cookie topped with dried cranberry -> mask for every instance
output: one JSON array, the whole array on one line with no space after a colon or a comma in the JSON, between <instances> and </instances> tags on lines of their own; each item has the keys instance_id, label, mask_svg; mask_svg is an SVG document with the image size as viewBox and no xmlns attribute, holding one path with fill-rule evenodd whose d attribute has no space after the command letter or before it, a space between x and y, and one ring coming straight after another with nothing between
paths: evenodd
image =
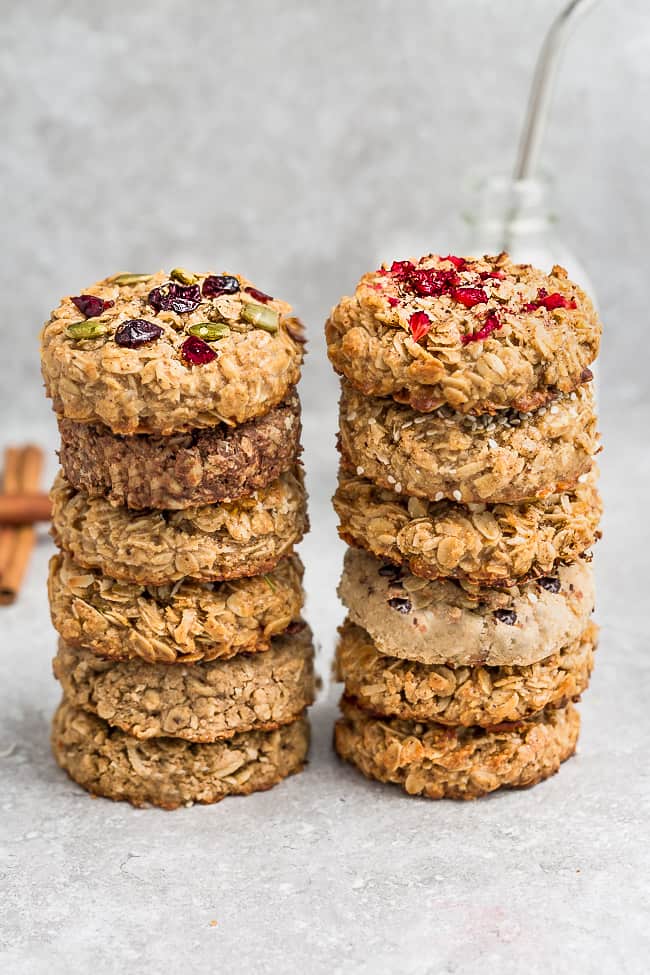
<instances>
[{"instance_id":1,"label":"cookie topped with dried cranberry","mask_svg":"<svg viewBox=\"0 0 650 975\"><path fill-rule=\"evenodd\" d=\"M43 328L41 336L41 359L46 388L58 416L84 423L101 423L117 434L169 434L226 423L239 424L262 415L282 401L299 378L304 342L303 328L286 303L261 291L240 275L195 273L177 267L168 274L118 274L96 283L77 296L65 297Z\"/></svg>"},{"instance_id":2,"label":"cookie topped with dried cranberry","mask_svg":"<svg viewBox=\"0 0 650 975\"><path fill-rule=\"evenodd\" d=\"M512 263L507 254L476 259L430 255L415 261L396 261L362 277L353 296L343 298L332 312L325 330L332 365L366 395L389 396L424 413L446 404L463 413L491 413L504 409L530 411L591 379L589 366L598 354L601 329L598 316L588 296L556 265L548 275L532 266Z\"/></svg>"}]
</instances>

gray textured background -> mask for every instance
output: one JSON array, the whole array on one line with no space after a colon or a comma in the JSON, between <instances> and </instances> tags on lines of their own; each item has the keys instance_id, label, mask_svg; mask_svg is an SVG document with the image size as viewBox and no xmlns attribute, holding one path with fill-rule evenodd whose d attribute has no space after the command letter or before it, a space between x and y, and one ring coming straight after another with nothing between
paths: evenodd
<instances>
[{"instance_id":1,"label":"gray textured background","mask_svg":"<svg viewBox=\"0 0 650 975\"><path fill-rule=\"evenodd\" d=\"M315 708L316 743L308 773L263 796L169 815L90 801L55 769L47 747L47 725L58 694L47 667L54 643L44 599L48 545L43 535L22 599L0 615L0 771L1 969L18 973L191 971L433 973L646 973L648 952L648 733L647 573L650 401L647 380L650 99L650 4L645 0L602 0L569 43L544 150L544 167L554 175L561 234L590 272L606 326L600 384L606 517L597 561L602 642L595 676L582 708L584 727L579 756L556 778L535 790L468 806L408 801L336 764L328 746L334 709L332 695ZM303 390L313 532L303 547L312 623L322 644L321 667L326 668L340 611L334 593L341 555L328 498L334 481L336 384L323 352L322 323L329 308L382 253L460 248L465 175L478 166L510 167L534 58L558 0L310 0L159 1L5 0L0 18L2 126L0 160L4 240L0 325L1 443L35 439L48 447L52 474L56 433L38 374L37 329L59 297L117 270L146 270L179 265L241 270L265 289L290 299L312 332Z\"/></svg>"},{"instance_id":2,"label":"gray textured background","mask_svg":"<svg viewBox=\"0 0 650 975\"><path fill-rule=\"evenodd\" d=\"M304 393L309 408L329 408L336 388L322 354L321 325L329 307L395 240L444 249L456 246L462 230L463 176L478 165L510 167L536 52L553 13L563 5L555 0L311 0L188 0L114 0L109 4L75 0L8 0L2 14L2 137L0 146L5 240L0 325L6 355L2 360L3 395L11 388L5 419L20 428L42 420L47 408L37 391L36 329L59 297L119 268L141 270L177 265L237 268L292 301L311 328L313 340ZM630 385L644 373L636 350L646 328L650 188L646 174L650 155L650 4L645 0L601 0L572 37L560 75L542 163L556 179L556 207L565 237L594 279L607 325L605 371L629 373Z\"/></svg>"}]
</instances>

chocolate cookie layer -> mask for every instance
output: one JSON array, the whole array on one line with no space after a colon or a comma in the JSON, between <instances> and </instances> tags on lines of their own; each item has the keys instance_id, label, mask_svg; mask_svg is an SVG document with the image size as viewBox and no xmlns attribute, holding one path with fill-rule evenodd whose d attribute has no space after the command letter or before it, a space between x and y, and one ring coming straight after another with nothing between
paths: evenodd
<instances>
[{"instance_id":1,"label":"chocolate cookie layer","mask_svg":"<svg viewBox=\"0 0 650 975\"><path fill-rule=\"evenodd\" d=\"M138 435L127 437L114 435L105 427L80 423L63 418L59 420L61 465L68 483L92 496L104 496L114 503L133 508L179 509L243 497L269 485L281 474L292 467L300 453L300 403L295 391L286 401L260 417L235 427L225 425L166 436Z\"/></svg>"}]
</instances>

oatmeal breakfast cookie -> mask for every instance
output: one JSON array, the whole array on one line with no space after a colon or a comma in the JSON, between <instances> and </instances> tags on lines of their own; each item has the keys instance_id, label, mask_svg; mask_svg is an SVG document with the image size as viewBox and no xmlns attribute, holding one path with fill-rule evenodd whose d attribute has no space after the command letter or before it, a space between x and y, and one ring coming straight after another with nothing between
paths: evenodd
<instances>
[{"instance_id":1,"label":"oatmeal breakfast cookie","mask_svg":"<svg viewBox=\"0 0 650 975\"><path fill-rule=\"evenodd\" d=\"M74 646L82 646L101 656L121 660L141 658L149 662L184 663L233 657L236 653L267 651L272 637L283 632L300 614L304 597L301 584L303 568L297 554L287 557L269 574L225 582L201 583L189 579L170 585L155 587L117 581L95 570L79 567L67 553L59 553L51 558L48 588L53 625L65 642Z\"/></svg>"},{"instance_id":2,"label":"oatmeal breakfast cookie","mask_svg":"<svg viewBox=\"0 0 650 975\"><path fill-rule=\"evenodd\" d=\"M115 579L150 585L164 585L188 577L202 581L233 579L269 572L299 542L307 528L306 497L301 470L284 474L273 484L237 501L183 509L178 511L150 511L132 512L123 507L116 507L103 498L90 498L83 492L72 489L60 473L52 489L52 533L57 544L70 553L79 566L98 569Z\"/></svg>"},{"instance_id":3,"label":"oatmeal breakfast cookie","mask_svg":"<svg viewBox=\"0 0 650 975\"><path fill-rule=\"evenodd\" d=\"M294 390L286 400L262 416L235 427L224 425L165 436L137 435L126 437L115 435L106 427L59 418L59 429L61 438L60 461L67 480L75 487L93 496L104 496L114 503L136 508L176 509L240 498L267 486L294 465L301 452L300 439L301 430L299 398Z\"/></svg>"},{"instance_id":4,"label":"oatmeal breakfast cookie","mask_svg":"<svg viewBox=\"0 0 650 975\"><path fill-rule=\"evenodd\" d=\"M426 580L409 574L399 567L378 560L363 550L347 549L338 594L349 612L351 621L364 628L383 654L428 664L445 664L449 666L526 666L542 660L578 639L586 627L594 604L593 578L590 567L582 560L567 566L558 566L555 575L504 589L469 588L451 579Z\"/></svg>"},{"instance_id":5,"label":"oatmeal breakfast cookie","mask_svg":"<svg viewBox=\"0 0 650 975\"><path fill-rule=\"evenodd\" d=\"M446 406L430 414L420 414L391 400L366 398L345 381L342 385L339 444L342 455L357 472L383 487L409 495L439 500L445 497L466 502L509 502L538 497L574 485L592 466L592 458L599 448L592 389L588 385L559 398L551 405L527 414L504 411L494 417L461 415Z\"/></svg>"},{"instance_id":6,"label":"oatmeal breakfast cookie","mask_svg":"<svg viewBox=\"0 0 650 975\"><path fill-rule=\"evenodd\" d=\"M345 693L367 711L376 714L454 726L487 726L526 719L548 707L562 707L579 696L588 687L597 637L597 627L591 622L578 639L545 659L524 667L449 667L445 665L428 665L382 654L366 632L348 619L341 628L336 657L336 679L345 682Z\"/></svg>"},{"instance_id":7,"label":"oatmeal breakfast cookie","mask_svg":"<svg viewBox=\"0 0 650 975\"><path fill-rule=\"evenodd\" d=\"M591 377L589 366L598 353L602 325L588 296L556 265L549 276L529 265L512 264L506 255L469 259L429 255L416 262L402 261L362 276L353 297L344 297L332 312L325 329L329 356L336 370L348 378L364 395L392 397L426 413L445 404L462 413L491 413L507 408L528 412L554 399L559 392L569 392Z\"/></svg>"},{"instance_id":8,"label":"oatmeal breakfast cookie","mask_svg":"<svg viewBox=\"0 0 650 975\"><path fill-rule=\"evenodd\" d=\"M128 801L135 806L150 804L170 810L193 803L214 803L229 795L244 795L268 789L304 767L309 744L309 725L303 717L272 731L251 731L214 743L194 743L166 737L143 741L109 726L105 721L74 706L64 699L53 717L52 748L57 762L73 780L93 795Z\"/></svg>"},{"instance_id":9,"label":"oatmeal breakfast cookie","mask_svg":"<svg viewBox=\"0 0 650 975\"><path fill-rule=\"evenodd\" d=\"M262 415L283 400L299 378L304 338L301 324L290 316L290 306L255 289L246 279L238 275L196 274L178 268L168 274L162 271L151 275L120 274L95 283L82 295L64 298L41 332L41 361L46 390L58 415L79 422L106 425L113 433L128 435L144 433L164 436L223 423L238 424Z\"/></svg>"},{"instance_id":10,"label":"oatmeal breakfast cookie","mask_svg":"<svg viewBox=\"0 0 650 975\"><path fill-rule=\"evenodd\" d=\"M72 705L94 714L138 739L166 736L197 742L210 742L253 730L270 730L296 720L314 698L313 646L311 632L305 623L295 623L294 630L274 638L267 653L239 654L231 659L172 666L130 660L121 662L109 661L83 648L73 648L60 641L58 653L53 662L54 675L61 682L66 700Z\"/></svg>"},{"instance_id":11,"label":"oatmeal breakfast cookie","mask_svg":"<svg viewBox=\"0 0 650 975\"><path fill-rule=\"evenodd\" d=\"M367 778L398 784L410 795L419 795L429 798L475 799L502 787L519 788L531 786L556 773L561 763L575 753L580 722L577 710L570 704L562 709L550 709L527 721L497 725L492 728L451 728L436 724L372 716L344 698L341 704L343 715L335 725L335 747L340 757L356 766Z\"/></svg>"},{"instance_id":12,"label":"oatmeal breakfast cookie","mask_svg":"<svg viewBox=\"0 0 650 975\"><path fill-rule=\"evenodd\" d=\"M601 499L596 487L596 470L592 471L573 491L550 495L543 499L515 504L464 504L446 500L436 502L397 494L374 485L370 480L353 475L342 466L333 503L339 518L339 536L349 544L364 548L379 557L404 566L415 575L431 579L450 577L490 586L510 586L523 579L552 574L557 563L574 561L589 549L599 536L598 525L602 511Z\"/></svg>"}]
</instances>

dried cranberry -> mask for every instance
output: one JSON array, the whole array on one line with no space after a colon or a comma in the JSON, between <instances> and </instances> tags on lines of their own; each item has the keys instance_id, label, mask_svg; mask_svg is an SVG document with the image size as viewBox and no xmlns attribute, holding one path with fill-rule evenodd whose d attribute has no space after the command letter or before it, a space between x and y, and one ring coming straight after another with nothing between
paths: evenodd
<instances>
[{"instance_id":1,"label":"dried cranberry","mask_svg":"<svg viewBox=\"0 0 650 975\"><path fill-rule=\"evenodd\" d=\"M132 348L136 348L150 342L158 340L163 334L163 329L156 324L142 319L134 319L125 321L119 325L115 333L114 337L116 344L122 347Z\"/></svg>"},{"instance_id":2,"label":"dried cranberry","mask_svg":"<svg viewBox=\"0 0 650 975\"><path fill-rule=\"evenodd\" d=\"M574 299L568 299L559 293L552 293L543 298L542 305L549 310L554 310L558 308L577 308L576 303Z\"/></svg>"},{"instance_id":3,"label":"dried cranberry","mask_svg":"<svg viewBox=\"0 0 650 975\"><path fill-rule=\"evenodd\" d=\"M246 287L246 292L258 301L265 304L269 302L274 300L273 297L253 287Z\"/></svg>"},{"instance_id":4,"label":"dried cranberry","mask_svg":"<svg viewBox=\"0 0 650 975\"><path fill-rule=\"evenodd\" d=\"M216 354L210 346L204 341L197 337L191 336L181 345L181 352L185 359L192 365L199 365L206 364L212 361L216 358Z\"/></svg>"},{"instance_id":5,"label":"dried cranberry","mask_svg":"<svg viewBox=\"0 0 650 975\"><path fill-rule=\"evenodd\" d=\"M399 300L397 297L393 296L389 296L387 299L388 303L390 307L395 307L399 304Z\"/></svg>"},{"instance_id":6,"label":"dried cranberry","mask_svg":"<svg viewBox=\"0 0 650 975\"><path fill-rule=\"evenodd\" d=\"M430 330L432 322L428 315L424 311L413 312L409 319L409 326L413 339L417 342L425 336Z\"/></svg>"},{"instance_id":7,"label":"dried cranberry","mask_svg":"<svg viewBox=\"0 0 650 975\"><path fill-rule=\"evenodd\" d=\"M459 281L456 271L448 270L438 270L431 268L414 270L408 279L407 285L420 296L440 297L444 294L449 294Z\"/></svg>"},{"instance_id":8,"label":"dried cranberry","mask_svg":"<svg viewBox=\"0 0 650 975\"><path fill-rule=\"evenodd\" d=\"M494 616L498 621L508 625L515 625L517 618L516 613L512 610L500 608L494 611Z\"/></svg>"},{"instance_id":9,"label":"dried cranberry","mask_svg":"<svg viewBox=\"0 0 650 975\"><path fill-rule=\"evenodd\" d=\"M95 317L100 315L107 309L114 305L114 300L105 300L96 296L86 294L70 298L80 312L87 318Z\"/></svg>"},{"instance_id":10,"label":"dried cranberry","mask_svg":"<svg viewBox=\"0 0 650 975\"><path fill-rule=\"evenodd\" d=\"M464 270L467 265L467 261L463 258L451 255L441 256L439 258L440 261L448 261L452 263L457 270Z\"/></svg>"},{"instance_id":11,"label":"dried cranberry","mask_svg":"<svg viewBox=\"0 0 650 975\"><path fill-rule=\"evenodd\" d=\"M539 288L536 300L525 304L524 311L533 311L543 307L549 310L554 310L560 308L566 308L575 309L577 306L575 299L569 299L557 292L549 294L544 288Z\"/></svg>"},{"instance_id":12,"label":"dried cranberry","mask_svg":"<svg viewBox=\"0 0 650 975\"><path fill-rule=\"evenodd\" d=\"M405 597L394 597L389 599L388 600L388 605L393 609L405 615L411 612L412 608L411 601Z\"/></svg>"},{"instance_id":13,"label":"dried cranberry","mask_svg":"<svg viewBox=\"0 0 650 975\"><path fill-rule=\"evenodd\" d=\"M502 324L496 312L492 311L486 317L484 325L480 330L462 336L461 341L464 346L471 342L483 340L495 331L501 328Z\"/></svg>"},{"instance_id":14,"label":"dried cranberry","mask_svg":"<svg viewBox=\"0 0 650 975\"><path fill-rule=\"evenodd\" d=\"M415 269L415 267L411 261L393 261L390 270L391 274L399 279L403 279L409 276Z\"/></svg>"},{"instance_id":15,"label":"dried cranberry","mask_svg":"<svg viewBox=\"0 0 650 975\"><path fill-rule=\"evenodd\" d=\"M155 289L148 294L148 302L157 312L162 310L175 312L180 314L194 311L201 302L201 293L198 285L185 286L171 282Z\"/></svg>"},{"instance_id":16,"label":"dried cranberry","mask_svg":"<svg viewBox=\"0 0 650 975\"><path fill-rule=\"evenodd\" d=\"M488 298L486 293L483 289L475 287L458 287L453 290L452 295L454 299L468 308L474 307L475 305L487 302Z\"/></svg>"},{"instance_id":17,"label":"dried cranberry","mask_svg":"<svg viewBox=\"0 0 650 975\"><path fill-rule=\"evenodd\" d=\"M481 280L495 279L502 280L506 278L505 272L498 270L494 270L490 271L486 271L480 272L480 276Z\"/></svg>"},{"instance_id":18,"label":"dried cranberry","mask_svg":"<svg viewBox=\"0 0 650 975\"><path fill-rule=\"evenodd\" d=\"M537 581L539 586L552 593L559 593L561 586L560 581L558 577L549 577L540 577Z\"/></svg>"},{"instance_id":19,"label":"dried cranberry","mask_svg":"<svg viewBox=\"0 0 650 975\"><path fill-rule=\"evenodd\" d=\"M204 279L202 287L202 293L204 297L211 298L215 298L225 294L234 294L240 291L240 283L236 277L227 275L210 275Z\"/></svg>"}]
</instances>

